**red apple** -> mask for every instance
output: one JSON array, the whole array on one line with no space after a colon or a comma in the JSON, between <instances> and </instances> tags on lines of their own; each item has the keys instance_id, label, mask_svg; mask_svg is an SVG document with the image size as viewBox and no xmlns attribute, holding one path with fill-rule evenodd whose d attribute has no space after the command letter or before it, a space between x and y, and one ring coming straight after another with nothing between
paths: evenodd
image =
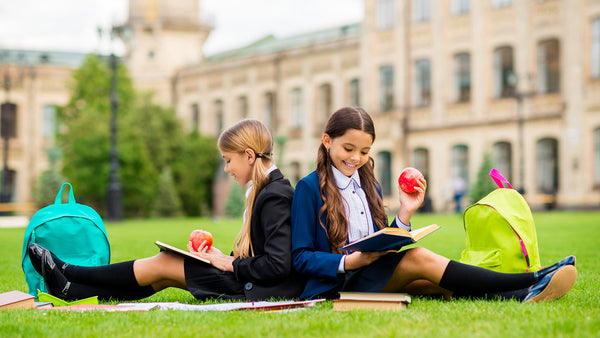
<instances>
[{"instance_id":1,"label":"red apple","mask_svg":"<svg viewBox=\"0 0 600 338\"><path fill-rule=\"evenodd\" d=\"M412 167L406 167L401 173L398 179L398 182L401 189L402 190L407 193L411 193L414 192L419 180L424 177L420 171Z\"/></svg>"},{"instance_id":2,"label":"red apple","mask_svg":"<svg viewBox=\"0 0 600 338\"><path fill-rule=\"evenodd\" d=\"M206 248L209 250L213 242L213 238L211 233L207 231L203 230L195 230L191 232L189 239L191 242L194 250L198 250L199 246L201 245L203 241L206 241Z\"/></svg>"}]
</instances>

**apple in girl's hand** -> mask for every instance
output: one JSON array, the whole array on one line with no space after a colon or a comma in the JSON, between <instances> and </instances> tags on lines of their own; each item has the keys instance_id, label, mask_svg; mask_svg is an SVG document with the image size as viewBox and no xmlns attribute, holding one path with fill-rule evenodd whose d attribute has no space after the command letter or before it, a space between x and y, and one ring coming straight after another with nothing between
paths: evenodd
<instances>
[{"instance_id":1,"label":"apple in girl's hand","mask_svg":"<svg viewBox=\"0 0 600 338\"><path fill-rule=\"evenodd\" d=\"M399 185L402 190L407 193L411 193L415 191L415 188L418 184L419 179L424 178L424 177L420 171L412 167L406 167L401 173L398 180Z\"/></svg>"},{"instance_id":2,"label":"apple in girl's hand","mask_svg":"<svg viewBox=\"0 0 600 338\"><path fill-rule=\"evenodd\" d=\"M203 230L195 230L191 232L189 239L191 241L193 249L197 251L199 247L202 243L204 241L206 241L206 248L210 250L213 240L212 234L210 232Z\"/></svg>"}]
</instances>

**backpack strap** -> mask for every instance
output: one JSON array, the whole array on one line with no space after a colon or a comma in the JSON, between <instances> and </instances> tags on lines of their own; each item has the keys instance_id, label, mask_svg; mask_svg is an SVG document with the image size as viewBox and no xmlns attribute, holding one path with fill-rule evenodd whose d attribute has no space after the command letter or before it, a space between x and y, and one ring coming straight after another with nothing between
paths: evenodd
<instances>
[{"instance_id":1,"label":"backpack strap","mask_svg":"<svg viewBox=\"0 0 600 338\"><path fill-rule=\"evenodd\" d=\"M62 197L63 189L67 184L69 187L69 196L68 203L71 204L76 204L76 201L74 196L73 189L70 183L66 182L64 183L63 183L55 199L55 204L62 204Z\"/></svg>"},{"instance_id":2,"label":"backpack strap","mask_svg":"<svg viewBox=\"0 0 600 338\"><path fill-rule=\"evenodd\" d=\"M500 188L505 188L504 183L508 184L507 185L510 189L514 189L507 179L503 177L497 169L493 168L490 172L489 174L494 181L498 186Z\"/></svg>"}]
</instances>

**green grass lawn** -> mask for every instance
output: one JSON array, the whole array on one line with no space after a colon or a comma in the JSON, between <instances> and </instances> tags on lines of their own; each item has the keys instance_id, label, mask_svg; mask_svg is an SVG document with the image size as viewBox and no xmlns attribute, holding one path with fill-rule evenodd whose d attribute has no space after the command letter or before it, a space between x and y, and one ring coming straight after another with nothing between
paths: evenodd
<instances>
[{"instance_id":1,"label":"green grass lawn","mask_svg":"<svg viewBox=\"0 0 600 338\"><path fill-rule=\"evenodd\" d=\"M143 313L66 312L34 310L17 310L0 312L0 337L27 336L214 336L233 337L272 336L369 336L373 337L392 336L502 336L542 337L548 336L599 337L600 331L600 212L534 212L542 265L549 265L570 254L577 254L578 279L572 291L558 301L536 304L523 304L515 302L454 300L448 301L415 297L407 310L402 312L360 310L349 312L331 312L332 302L320 303L314 309L285 313L270 313L247 311L211 313L176 311L154 311ZM240 224L240 220L177 219L128 220L118 224L106 224L112 250L112 263L153 255L159 252L152 242L159 240L184 248L189 234L193 229L203 228L214 234L214 245L225 252L229 251ZM452 214L417 215L413 219L413 228L436 222L443 228L421 241L420 245L453 259L458 259L464 247L464 233L461 216ZM21 267L21 254L24 228L18 229L0 229L0 292L15 290L28 291ZM174 301L199 304L187 291L168 288L145 301Z\"/></svg>"}]
</instances>

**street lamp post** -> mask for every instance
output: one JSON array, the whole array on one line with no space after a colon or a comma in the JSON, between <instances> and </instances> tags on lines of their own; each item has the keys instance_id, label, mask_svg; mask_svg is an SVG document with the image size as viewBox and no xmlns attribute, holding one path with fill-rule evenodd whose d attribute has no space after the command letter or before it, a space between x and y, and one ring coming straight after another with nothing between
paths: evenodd
<instances>
[{"instance_id":1,"label":"street lamp post","mask_svg":"<svg viewBox=\"0 0 600 338\"><path fill-rule=\"evenodd\" d=\"M519 185L518 192L525 195L524 163L524 119L524 115L523 102L524 98L532 95L532 93L520 91L518 86L519 80L519 76L512 72L509 76L508 81L510 85L514 88L514 96L517 102L517 116L518 136L519 158L519 168L518 172L519 176Z\"/></svg>"},{"instance_id":2,"label":"street lamp post","mask_svg":"<svg viewBox=\"0 0 600 338\"><path fill-rule=\"evenodd\" d=\"M119 162L117 148L117 125L118 107L117 84L117 59L114 53L111 53L110 58L111 79L110 94L111 111L110 130L110 169L107 196L108 219L111 221L121 221L122 217L122 191L118 173L119 173Z\"/></svg>"}]
</instances>

